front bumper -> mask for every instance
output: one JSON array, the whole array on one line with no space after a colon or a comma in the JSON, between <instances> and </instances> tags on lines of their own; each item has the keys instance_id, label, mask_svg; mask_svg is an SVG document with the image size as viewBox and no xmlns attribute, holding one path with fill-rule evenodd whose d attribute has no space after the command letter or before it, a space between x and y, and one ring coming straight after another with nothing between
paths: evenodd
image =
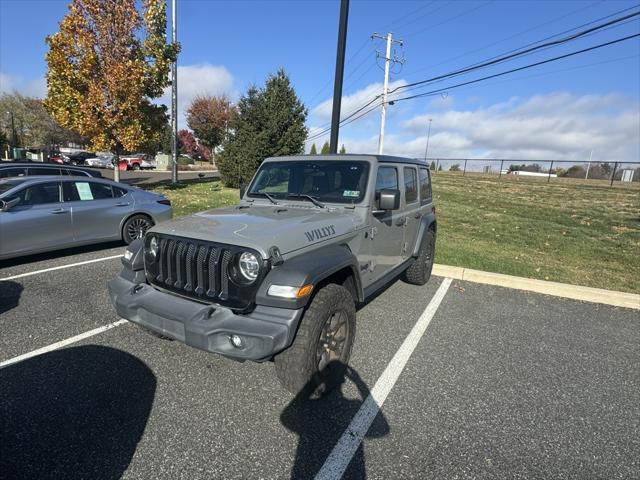
<instances>
[{"instance_id":1,"label":"front bumper","mask_svg":"<svg viewBox=\"0 0 640 480\"><path fill-rule=\"evenodd\" d=\"M303 311L263 306L258 306L249 314L239 315L224 307L202 304L160 291L145 283L136 283L119 275L108 283L110 296L117 312L121 317L193 347L239 360L265 361L291 344ZM241 337L243 344L241 348L234 347L230 341L230 335L237 335Z\"/></svg>"}]
</instances>

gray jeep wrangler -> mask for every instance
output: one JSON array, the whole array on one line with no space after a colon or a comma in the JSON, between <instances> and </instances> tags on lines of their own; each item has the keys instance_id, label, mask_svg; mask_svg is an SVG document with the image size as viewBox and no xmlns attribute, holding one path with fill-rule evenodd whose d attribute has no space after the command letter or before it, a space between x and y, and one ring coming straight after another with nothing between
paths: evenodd
<instances>
[{"instance_id":1,"label":"gray jeep wrangler","mask_svg":"<svg viewBox=\"0 0 640 480\"><path fill-rule=\"evenodd\" d=\"M239 360L274 361L278 380L294 394L308 388L317 397L330 390L338 382L350 357L356 330L356 307L402 273L407 282L421 286L429 280L433 263L436 235L436 221L429 170L422 162L405 158L376 155L319 155L269 158L263 162L247 189L241 188L241 201L235 206L210 210L156 225L141 239L128 246L122 261L124 267L120 275L108 283L111 299L119 315L155 333L203 350Z\"/></svg>"}]
</instances>

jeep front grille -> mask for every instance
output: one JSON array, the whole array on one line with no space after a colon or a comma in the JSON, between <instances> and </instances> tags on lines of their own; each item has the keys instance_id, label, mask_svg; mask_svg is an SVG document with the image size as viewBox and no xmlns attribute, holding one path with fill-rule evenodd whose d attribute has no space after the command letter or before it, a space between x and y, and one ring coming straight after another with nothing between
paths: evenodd
<instances>
[{"instance_id":1,"label":"jeep front grille","mask_svg":"<svg viewBox=\"0 0 640 480\"><path fill-rule=\"evenodd\" d=\"M221 304L235 309L244 310L252 305L258 287L268 268L268 262L264 262L262 271L257 280L250 284L234 281L231 277L236 267L232 264L237 254L248 250L259 255L251 250L235 246L166 235L150 234L145 239L145 267L147 279L149 283L163 289L204 302ZM159 248L155 258L149 254L149 242L152 235L157 236Z\"/></svg>"}]
</instances>

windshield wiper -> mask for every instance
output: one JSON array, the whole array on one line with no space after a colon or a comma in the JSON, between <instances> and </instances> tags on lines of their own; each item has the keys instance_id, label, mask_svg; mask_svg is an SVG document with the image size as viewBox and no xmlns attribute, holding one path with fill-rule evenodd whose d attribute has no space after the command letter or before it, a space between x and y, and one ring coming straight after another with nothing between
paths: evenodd
<instances>
[{"instance_id":1,"label":"windshield wiper","mask_svg":"<svg viewBox=\"0 0 640 480\"><path fill-rule=\"evenodd\" d=\"M251 192L251 195L261 195L265 197L273 203L273 204L278 205L278 202L269 194L265 192L257 191L259 192Z\"/></svg>"},{"instance_id":2,"label":"windshield wiper","mask_svg":"<svg viewBox=\"0 0 640 480\"><path fill-rule=\"evenodd\" d=\"M301 194L297 193L299 194L289 194L288 193L287 198L302 198L307 199L313 203L315 205L321 208L325 208L325 205L312 196L307 194Z\"/></svg>"}]
</instances>

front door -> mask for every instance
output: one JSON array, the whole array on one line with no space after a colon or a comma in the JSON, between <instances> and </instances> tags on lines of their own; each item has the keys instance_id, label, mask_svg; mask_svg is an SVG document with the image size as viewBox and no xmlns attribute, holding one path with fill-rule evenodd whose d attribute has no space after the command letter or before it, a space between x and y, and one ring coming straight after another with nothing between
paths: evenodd
<instances>
[{"instance_id":1,"label":"front door","mask_svg":"<svg viewBox=\"0 0 640 480\"><path fill-rule=\"evenodd\" d=\"M0 213L0 256L4 256L63 248L73 244L73 235L70 209L66 208L60 200L60 182L47 182L28 186L6 200L10 200L16 197L20 198L20 202L8 211Z\"/></svg>"},{"instance_id":2,"label":"front door","mask_svg":"<svg viewBox=\"0 0 640 480\"><path fill-rule=\"evenodd\" d=\"M395 165L388 165L380 164L378 168L376 179L375 196L373 208L373 212L370 216L369 247L371 253L368 260L367 270L361 274L365 277L365 283L370 283L380 278L402 262L403 222L402 210L385 211L377 213L377 204L380 190L387 189L399 189L399 171Z\"/></svg>"}]
</instances>

